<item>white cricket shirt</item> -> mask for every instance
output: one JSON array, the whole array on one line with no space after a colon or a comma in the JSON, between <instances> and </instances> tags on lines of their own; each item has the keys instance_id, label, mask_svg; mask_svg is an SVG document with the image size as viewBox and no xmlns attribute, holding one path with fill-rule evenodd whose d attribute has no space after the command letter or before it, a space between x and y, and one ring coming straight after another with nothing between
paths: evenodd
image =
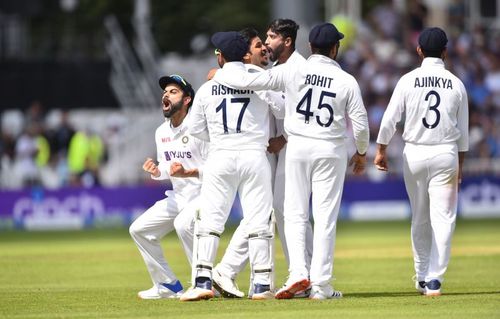
<instances>
[{"instance_id":1,"label":"white cricket shirt","mask_svg":"<svg viewBox=\"0 0 500 319\"><path fill-rule=\"evenodd\" d=\"M287 60L285 64L292 64L292 65L304 63L306 60L298 51L294 51ZM276 132L275 136L279 136L283 135L287 138L287 134L285 133L284 126L284 121L281 119L276 119L275 123L276 127ZM272 66L277 66L280 64L276 63ZM283 98L285 98L285 95L283 95Z\"/></svg>"},{"instance_id":2,"label":"white cricket shirt","mask_svg":"<svg viewBox=\"0 0 500 319\"><path fill-rule=\"evenodd\" d=\"M234 70L232 77L223 77L223 73L218 71L214 77L215 81L220 81L229 86L254 89L258 90L267 89L286 91L285 106L285 130L288 135L293 135L326 140L344 139L346 132L346 115L351 119L356 146L359 153L364 154L368 148L369 134L367 115L361 96L359 86L354 77L342 70L338 63L331 59L322 55L313 54L303 63L286 63L260 73L246 75L236 71L236 67L243 68L243 64L234 62L233 66Z\"/></svg>"},{"instance_id":3,"label":"white cricket shirt","mask_svg":"<svg viewBox=\"0 0 500 319\"><path fill-rule=\"evenodd\" d=\"M191 113L191 110L179 127L172 127L170 120L167 119L163 124L158 127L155 133L155 137L157 149L157 155L158 165L161 175L153 179L159 180L170 179L172 183L173 189L177 197L182 197L187 201L192 200L199 195L201 186L201 179L204 163L208 153L208 143L192 136L188 132L186 124ZM169 176L170 166L172 162L180 162L187 169L198 169L201 178L192 177L188 178L173 177Z\"/></svg>"},{"instance_id":4,"label":"white cricket shirt","mask_svg":"<svg viewBox=\"0 0 500 319\"><path fill-rule=\"evenodd\" d=\"M396 129L396 124L404 118L405 122L402 138L408 143L431 145L456 142L460 153L468 150L468 102L466 90L461 80L446 69L443 60L439 58L425 58L420 67L406 74L398 81L381 122L377 143L387 145L390 141Z\"/></svg>"},{"instance_id":5,"label":"white cricket shirt","mask_svg":"<svg viewBox=\"0 0 500 319\"><path fill-rule=\"evenodd\" d=\"M215 80L209 80L197 91L191 112L192 116L190 120L190 133L195 136L210 141L211 150L246 150L253 149L264 150L268 147L269 131L269 110L273 100L268 94L247 89L237 90L222 84ZM239 62L227 62L217 73L221 73L220 78L228 80L236 76L235 68L247 74L247 71L244 64ZM256 72L250 74L260 74Z\"/></svg>"}]
</instances>

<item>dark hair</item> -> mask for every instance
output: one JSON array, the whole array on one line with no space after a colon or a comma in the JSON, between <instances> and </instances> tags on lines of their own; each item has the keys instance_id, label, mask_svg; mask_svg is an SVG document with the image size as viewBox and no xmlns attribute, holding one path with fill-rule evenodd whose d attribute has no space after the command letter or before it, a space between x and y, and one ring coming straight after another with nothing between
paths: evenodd
<instances>
[{"instance_id":1,"label":"dark hair","mask_svg":"<svg viewBox=\"0 0 500 319\"><path fill-rule=\"evenodd\" d=\"M333 47L335 47L340 42L335 42L335 43L328 47L319 48L311 45L311 53L314 54L318 54L323 55L327 57L330 57L330 53Z\"/></svg>"},{"instance_id":2,"label":"dark hair","mask_svg":"<svg viewBox=\"0 0 500 319\"><path fill-rule=\"evenodd\" d=\"M284 38L290 37L292 41L292 47L295 48L295 43L299 26L296 22L290 19L277 19L273 21L269 25L268 29L275 33L280 35Z\"/></svg>"},{"instance_id":3,"label":"dark hair","mask_svg":"<svg viewBox=\"0 0 500 319\"><path fill-rule=\"evenodd\" d=\"M446 49L445 47L444 49L439 51L435 51L425 50L421 47L422 52L424 56L425 57L429 57L440 58L442 54Z\"/></svg>"},{"instance_id":4,"label":"dark hair","mask_svg":"<svg viewBox=\"0 0 500 319\"><path fill-rule=\"evenodd\" d=\"M249 27L248 27L239 31L239 32L243 37L249 46L250 46L252 39L258 36L259 35L257 30L253 28Z\"/></svg>"}]
</instances>

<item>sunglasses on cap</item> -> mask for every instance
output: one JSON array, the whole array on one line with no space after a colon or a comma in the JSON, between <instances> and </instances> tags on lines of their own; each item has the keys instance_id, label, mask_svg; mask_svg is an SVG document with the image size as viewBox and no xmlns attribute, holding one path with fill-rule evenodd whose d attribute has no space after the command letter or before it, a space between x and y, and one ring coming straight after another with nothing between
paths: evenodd
<instances>
[{"instance_id":1,"label":"sunglasses on cap","mask_svg":"<svg viewBox=\"0 0 500 319\"><path fill-rule=\"evenodd\" d=\"M179 75L175 74L171 74L173 75L168 76L176 80L177 81L181 82L184 86L187 86L187 82Z\"/></svg>"}]
</instances>

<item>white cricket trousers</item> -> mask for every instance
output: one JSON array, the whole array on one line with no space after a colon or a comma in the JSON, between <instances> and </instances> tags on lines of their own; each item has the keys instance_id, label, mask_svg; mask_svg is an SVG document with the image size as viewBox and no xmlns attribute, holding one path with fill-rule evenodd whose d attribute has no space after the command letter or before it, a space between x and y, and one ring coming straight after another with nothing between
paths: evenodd
<instances>
[{"instance_id":1,"label":"white cricket trousers","mask_svg":"<svg viewBox=\"0 0 500 319\"><path fill-rule=\"evenodd\" d=\"M285 166L287 149L287 145L285 145L278 155L278 160L276 168L273 192L273 205L278 233L282 246L285 259L288 267L290 264L290 260L287 245L287 241L284 229L284 207L285 185ZM313 233L311 224L309 221L306 226L306 239L305 244L306 252L306 266L309 271L310 267L313 249Z\"/></svg>"},{"instance_id":2,"label":"white cricket trousers","mask_svg":"<svg viewBox=\"0 0 500 319\"><path fill-rule=\"evenodd\" d=\"M458 151L455 143L439 145L419 145L406 143L403 154L404 160L404 177L406 188L410 201L412 212L411 234L414 258L414 265L418 282L436 279L442 282L450 257L452 235L455 228L457 209L458 183Z\"/></svg>"},{"instance_id":3,"label":"white cricket trousers","mask_svg":"<svg viewBox=\"0 0 500 319\"><path fill-rule=\"evenodd\" d=\"M339 212L347 164L347 152L344 139L338 139L331 141L321 140L295 136L289 136L285 167L286 178L284 211L285 225L285 233L290 260L290 282L310 277L311 284L321 286L329 284L332 276L337 219ZM305 245L307 224L309 223L309 202L312 192L312 213L314 221L313 244L313 250L310 271L308 271L306 261L306 249Z\"/></svg>"},{"instance_id":4,"label":"white cricket trousers","mask_svg":"<svg viewBox=\"0 0 500 319\"><path fill-rule=\"evenodd\" d=\"M272 176L275 176L274 180L273 197L273 205L276 221L277 228L287 266L289 266L289 257L284 230L284 214L283 216L284 204L285 172L285 165L286 146L280 151L278 161L275 154L266 153L268 159L271 167ZM220 272L233 279L243 270L248 260L248 242L245 229L246 225L243 221L235 231L221 261L217 266ZM313 242L313 233L311 223L308 223L306 230L306 262L307 268L309 271L312 254Z\"/></svg>"},{"instance_id":5,"label":"white cricket trousers","mask_svg":"<svg viewBox=\"0 0 500 319\"><path fill-rule=\"evenodd\" d=\"M188 204L180 211L173 191L167 191L168 197L162 200L158 201L135 220L132 224L129 229L130 234L137 246L143 258L153 283L154 284L175 282L177 278L165 259L160 242L163 237L175 229L182 243L186 255L191 265L192 256L194 221L195 212L198 207L196 200Z\"/></svg>"},{"instance_id":6,"label":"white cricket trousers","mask_svg":"<svg viewBox=\"0 0 500 319\"><path fill-rule=\"evenodd\" d=\"M214 233L218 234L222 233L235 197L238 191L243 214L243 219L240 224L241 232L240 237L248 241L248 256L254 270L271 268L270 241L265 235L269 233L269 225L272 207L271 171L264 150L250 150L236 151L218 150L210 153L205 165L204 179L201 191L201 202L199 236L197 255L197 262L208 267L206 271L202 269L197 271L197 276L211 277L210 265L213 265L220 238L209 235ZM255 273L254 282L261 284L270 284L269 273ZM248 239L248 234L263 234L252 239Z\"/></svg>"}]
</instances>

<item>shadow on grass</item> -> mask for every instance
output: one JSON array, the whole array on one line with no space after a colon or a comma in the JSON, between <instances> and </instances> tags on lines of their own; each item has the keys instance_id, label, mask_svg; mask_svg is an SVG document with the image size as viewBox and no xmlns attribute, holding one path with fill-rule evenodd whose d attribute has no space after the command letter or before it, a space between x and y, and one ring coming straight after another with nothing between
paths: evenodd
<instances>
[{"instance_id":1,"label":"shadow on grass","mask_svg":"<svg viewBox=\"0 0 500 319\"><path fill-rule=\"evenodd\" d=\"M400 297L417 296L421 295L416 292L362 292L358 293L350 293L344 294L344 298L370 298L391 297ZM449 296L472 295L500 295L500 291L484 291L482 292L449 292L451 293L444 292L442 296Z\"/></svg>"}]
</instances>

